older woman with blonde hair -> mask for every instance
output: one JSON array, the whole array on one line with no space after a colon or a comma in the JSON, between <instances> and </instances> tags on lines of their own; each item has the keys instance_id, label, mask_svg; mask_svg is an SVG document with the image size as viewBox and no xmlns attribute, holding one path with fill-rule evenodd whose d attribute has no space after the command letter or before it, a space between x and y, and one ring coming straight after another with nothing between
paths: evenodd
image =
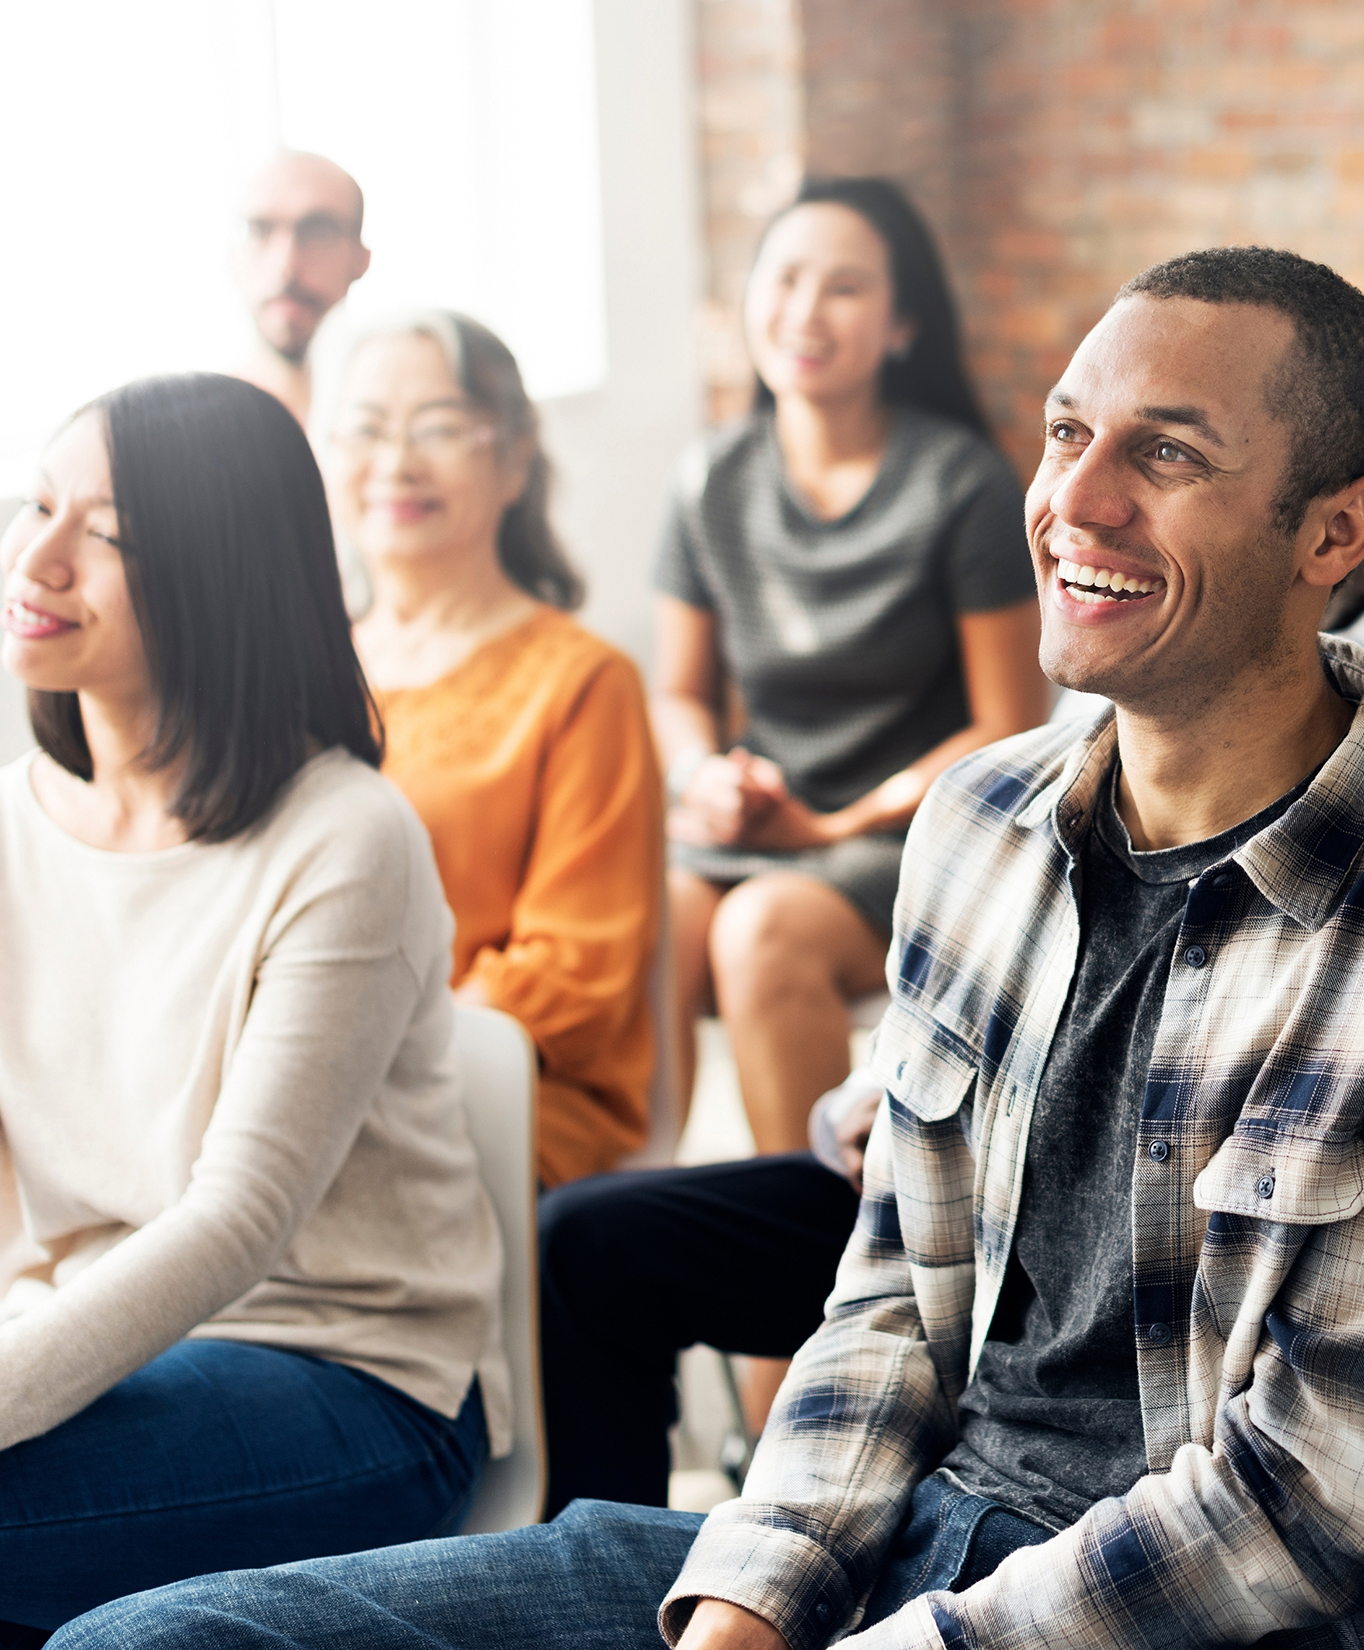
<instances>
[{"instance_id":1,"label":"older woman with blonde hair","mask_svg":"<svg viewBox=\"0 0 1364 1650\"><path fill-rule=\"evenodd\" d=\"M654 1041L646 986L661 904L661 793L640 679L630 660L567 616L584 592L547 519L550 468L514 357L488 329L465 316L430 310L384 322L357 341L342 376L326 465L334 514L365 565L374 599L355 627L355 639L388 733L386 773L408 796L428 829L457 932L452 980L458 995L514 1014L530 1031L542 1063L537 1173L547 1186L610 1167L644 1140Z\"/></svg>"}]
</instances>

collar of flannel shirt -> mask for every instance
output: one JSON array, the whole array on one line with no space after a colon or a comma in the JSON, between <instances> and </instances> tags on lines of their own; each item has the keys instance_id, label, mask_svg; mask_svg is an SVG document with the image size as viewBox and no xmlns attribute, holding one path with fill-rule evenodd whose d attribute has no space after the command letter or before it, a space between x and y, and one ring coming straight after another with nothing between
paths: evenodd
<instances>
[{"instance_id":1,"label":"collar of flannel shirt","mask_svg":"<svg viewBox=\"0 0 1364 1650\"><path fill-rule=\"evenodd\" d=\"M1357 720L1300 802L1233 856L1267 900L1305 929L1319 930L1335 906L1364 846L1364 729ZM1073 855L1085 836L1116 753L1116 720L1110 707L1074 749L1057 779L1042 788L1018 815L1018 823L1033 830L1050 822ZM1323 667L1344 699L1356 704L1364 700L1364 645L1324 634L1319 640Z\"/></svg>"},{"instance_id":2,"label":"collar of flannel shirt","mask_svg":"<svg viewBox=\"0 0 1364 1650\"><path fill-rule=\"evenodd\" d=\"M1212 1442L1220 1391L1248 1380L1266 1311L1302 1243L1282 1241L1285 1222L1311 1233L1363 1209L1364 1020L1358 987L1364 965L1364 711L1303 796L1284 815L1189 887L1133 1150L1134 1293L1138 1364L1150 1467L1162 1471L1183 1442ZM894 999L872 1041L871 1068L890 1090L901 1232L911 1263L957 1274L941 1302L927 1273L919 1297L951 1389L962 1390L988 1333L1013 1242L1033 1107L1079 951L1076 856L1117 750L1111 710L1084 732L1044 727L958 764L931 791L907 845L888 973ZM1350 701L1364 700L1364 647L1323 636L1323 666ZM968 1323L962 1321L961 1262L974 1256ZM1260 1258L1248 1274L1247 1244Z\"/></svg>"}]
</instances>

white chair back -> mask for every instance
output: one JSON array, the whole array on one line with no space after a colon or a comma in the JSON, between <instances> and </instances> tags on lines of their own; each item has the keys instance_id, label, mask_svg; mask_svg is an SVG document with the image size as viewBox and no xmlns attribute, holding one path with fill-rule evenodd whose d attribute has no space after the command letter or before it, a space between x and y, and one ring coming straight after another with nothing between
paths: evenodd
<instances>
[{"instance_id":1,"label":"white chair back","mask_svg":"<svg viewBox=\"0 0 1364 1650\"><path fill-rule=\"evenodd\" d=\"M871 1030L878 1025L891 1000L889 991L879 990L851 1000L847 1004L850 1025L854 1028Z\"/></svg>"},{"instance_id":2,"label":"white chair back","mask_svg":"<svg viewBox=\"0 0 1364 1650\"><path fill-rule=\"evenodd\" d=\"M540 1373L535 1157L535 1115L538 1066L534 1046L520 1022L500 1011L456 1003L455 1038L468 1128L479 1159L481 1177L497 1216L504 1242L503 1329L505 1351L511 1371L514 1408L514 1446L510 1456L487 1463L481 1484L462 1527L462 1533L494 1533L541 1521L547 1481Z\"/></svg>"},{"instance_id":3,"label":"white chair back","mask_svg":"<svg viewBox=\"0 0 1364 1650\"><path fill-rule=\"evenodd\" d=\"M665 884L655 956L650 971L648 995L654 1031L655 1057L649 1093L648 1135L641 1149L622 1158L615 1167L626 1170L672 1165L682 1132L684 1107L678 1084L677 1011L667 889Z\"/></svg>"}]
</instances>

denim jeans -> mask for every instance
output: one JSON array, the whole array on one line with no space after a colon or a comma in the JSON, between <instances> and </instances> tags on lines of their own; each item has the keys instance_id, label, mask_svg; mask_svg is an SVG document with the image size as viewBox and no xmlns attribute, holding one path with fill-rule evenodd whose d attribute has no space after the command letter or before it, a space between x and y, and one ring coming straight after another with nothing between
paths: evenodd
<instances>
[{"instance_id":1,"label":"denim jeans","mask_svg":"<svg viewBox=\"0 0 1364 1650\"><path fill-rule=\"evenodd\" d=\"M487 1454L486 1429L477 1382L457 1419L447 1419L377 1379L333 1362L252 1344L198 1339L178 1343L51 1432L0 1452L0 1650L42 1642L32 1629L52 1629L110 1599L210 1571L251 1567L405 1542L458 1528Z\"/></svg>"},{"instance_id":2,"label":"denim jeans","mask_svg":"<svg viewBox=\"0 0 1364 1650\"><path fill-rule=\"evenodd\" d=\"M421 1543L359 1555L202 1579L118 1602L70 1624L51 1641L52 1650L291 1650L660 1650L655 1612L682 1565L702 1521L699 1515L599 1501L577 1501L553 1523L510 1532ZM1010 1550L1048 1539L1049 1532L979 1497L969 1496L934 1477L919 1486L907 1521L888 1555L864 1625L871 1626L923 1591L963 1587L989 1573Z\"/></svg>"}]
</instances>

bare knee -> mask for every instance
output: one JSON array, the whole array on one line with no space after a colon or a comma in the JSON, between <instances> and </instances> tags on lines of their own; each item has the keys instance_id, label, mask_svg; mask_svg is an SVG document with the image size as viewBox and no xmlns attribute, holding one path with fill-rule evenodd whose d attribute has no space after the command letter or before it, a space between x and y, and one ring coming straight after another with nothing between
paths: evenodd
<instances>
[{"instance_id":1,"label":"bare knee","mask_svg":"<svg viewBox=\"0 0 1364 1650\"><path fill-rule=\"evenodd\" d=\"M770 1000L789 997L794 989L833 989L833 965L820 942L817 924L812 923L801 879L774 874L753 878L728 892L718 904L710 929L710 964L720 1005L725 1012L758 1011Z\"/></svg>"}]
</instances>

